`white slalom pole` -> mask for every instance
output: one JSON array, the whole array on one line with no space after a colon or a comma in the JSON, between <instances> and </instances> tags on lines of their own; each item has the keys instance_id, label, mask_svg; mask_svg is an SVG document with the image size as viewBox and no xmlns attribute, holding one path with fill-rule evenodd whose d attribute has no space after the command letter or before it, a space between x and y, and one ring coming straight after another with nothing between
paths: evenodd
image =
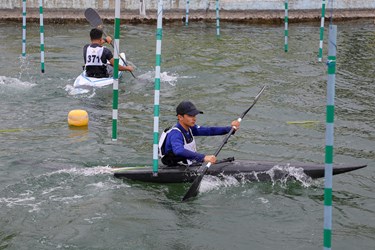
<instances>
[{"instance_id":1,"label":"white slalom pole","mask_svg":"<svg viewBox=\"0 0 375 250\"><path fill-rule=\"evenodd\" d=\"M139 7L140 15L145 16L146 14L145 5L145 1L147 0L140 0L140 6Z\"/></svg>"},{"instance_id":2,"label":"white slalom pole","mask_svg":"<svg viewBox=\"0 0 375 250\"><path fill-rule=\"evenodd\" d=\"M22 57L25 58L26 58L26 0L23 0L23 5L22 3L23 8L23 12L22 14L23 18L22 27Z\"/></svg>"},{"instance_id":3,"label":"white slalom pole","mask_svg":"<svg viewBox=\"0 0 375 250\"><path fill-rule=\"evenodd\" d=\"M219 0L216 0L216 34L218 38L220 35L220 22L219 7Z\"/></svg>"},{"instance_id":4,"label":"white slalom pole","mask_svg":"<svg viewBox=\"0 0 375 250\"><path fill-rule=\"evenodd\" d=\"M189 0L186 0L186 14L185 25L188 26L189 12Z\"/></svg>"}]
</instances>

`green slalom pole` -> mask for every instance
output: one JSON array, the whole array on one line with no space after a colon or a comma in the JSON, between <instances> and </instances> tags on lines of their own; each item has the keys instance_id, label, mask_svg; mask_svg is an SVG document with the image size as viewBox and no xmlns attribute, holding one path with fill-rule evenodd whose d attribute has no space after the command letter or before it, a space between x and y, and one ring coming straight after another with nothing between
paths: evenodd
<instances>
[{"instance_id":1,"label":"green slalom pole","mask_svg":"<svg viewBox=\"0 0 375 250\"><path fill-rule=\"evenodd\" d=\"M220 35L220 23L219 8L219 0L216 0L216 34L218 38Z\"/></svg>"},{"instance_id":2,"label":"green slalom pole","mask_svg":"<svg viewBox=\"0 0 375 250\"><path fill-rule=\"evenodd\" d=\"M40 18L40 42L41 60L41 72L44 73L45 71L44 53L45 46L44 45L44 30L43 13L43 0L39 0L39 4Z\"/></svg>"},{"instance_id":3,"label":"green slalom pole","mask_svg":"<svg viewBox=\"0 0 375 250\"><path fill-rule=\"evenodd\" d=\"M284 42L284 51L287 52L288 52L288 0L285 0L285 22L284 37L285 37Z\"/></svg>"},{"instance_id":4,"label":"green slalom pole","mask_svg":"<svg viewBox=\"0 0 375 250\"><path fill-rule=\"evenodd\" d=\"M327 61L328 69L327 97L326 116L326 132L325 139L326 137L325 158L325 176L324 199L324 227L323 238L324 250L331 250L332 226L332 180L333 162L333 158L334 126L334 109L335 87L336 58L336 49L337 25L330 25L329 28L328 63Z\"/></svg>"},{"instance_id":5,"label":"green slalom pole","mask_svg":"<svg viewBox=\"0 0 375 250\"><path fill-rule=\"evenodd\" d=\"M23 5L22 3L23 8L22 17L23 21L22 22L22 57L25 58L26 58L26 0L23 0Z\"/></svg>"},{"instance_id":6,"label":"green slalom pole","mask_svg":"<svg viewBox=\"0 0 375 250\"><path fill-rule=\"evenodd\" d=\"M113 96L112 117L112 141L117 141L117 134L118 114L118 97L119 93L118 89L119 83L119 49L115 48L119 48L120 28L120 0L116 0L115 3L115 15L114 36L114 62L113 83Z\"/></svg>"},{"instance_id":7,"label":"green slalom pole","mask_svg":"<svg viewBox=\"0 0 375 250\"><path fill-rule=\"evenodd\" d=\"M188 26L189 12L189 0L186 0L186 14L185 25Z\"/></svg>"},{"instance_id":8,"label":"green slalom pole","mask_svg":"<svg viewBox=\"0 0 375 250\"><path fill-rule=\"evenodd\" d=\"M318 61L320 62L322 61L323 47L324 28L325 14L325 10L326 0L322 0L322 13L321 17L320 34L319 50L318 55Z\"/></svg>"},{"instance_id":9,"label":"green slalom pole","mask_svg":"<svg viewBox=\"0 0 375 250\"><path fill-rule=\"evenodd\" d=\"M153 175L157 177L158 171L158 154L159 132L159 114L160 106L159 108L160 90L160 77L161 55L162 33L162 27L163 5L163 0L158 0L157 20L156 43L156 55L155 78L155 83L154 106L154 118L153 141Z\"/></svg>"}]
</instances>

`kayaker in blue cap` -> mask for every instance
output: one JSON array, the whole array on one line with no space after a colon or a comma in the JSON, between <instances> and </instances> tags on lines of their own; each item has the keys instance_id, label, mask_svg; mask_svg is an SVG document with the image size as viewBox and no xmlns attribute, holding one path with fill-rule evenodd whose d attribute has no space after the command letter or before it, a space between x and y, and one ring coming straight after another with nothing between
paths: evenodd
<instances>
[{"instance_id":1,"label":"kayaker in blue cap","mask_svg":"<svg viewBox=\"0 0 375 250\"><path fill-rule=\"evenodd\" d=\"M107 43L111 44L112 40L108 35L105 39L102 38L103 34L102 30L95 28L93 28L90 33L91 44L86 44L83 49L83 54L85 65L86 75L90 77L101 78L108 77L112 76L113 72L114 58L112 52L102 44ZM132 66L125 66L119 65L119 71L132 71L134 70Z\"/></svg>"},{"instance_id":2,"label":"kayaker in blue cap","mask_svg":"<svg viewBox=\"0 0 375 250\"><path fill-rule=\"evenodd\" d=\"M203 127L196 125L197 115L199 114L203 114L203 112L197 109L193 103L189 101L183 101L177 106L176 110L178 122L171 128L166 129L162 134L159 141L159 155L163 164L169 166L174 166L180 164L191 165L195 163L210 162L213 164L217 161L215 155L207 155L197 152L194 136L211 136L228 134L233 125L237 131L241 123L236 120L232 121L231 126L223 127Z\"/></svg>"}]
</instances>

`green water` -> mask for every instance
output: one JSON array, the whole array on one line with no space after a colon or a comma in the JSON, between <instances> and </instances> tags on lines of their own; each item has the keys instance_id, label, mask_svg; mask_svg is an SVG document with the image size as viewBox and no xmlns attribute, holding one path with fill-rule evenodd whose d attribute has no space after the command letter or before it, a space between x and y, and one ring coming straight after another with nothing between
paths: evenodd
<instances>
[{"instance_id":1,"label":"green water","mask_svg":"<svg viewBox=\"0 0 375 250\"><path fill-rule=\"evenodd\" d=\"M199 198L187 203L179 202L189 185L162 185L128 182L113 178L109 167L121 164L152 164L152 148L155 47L155 27L142 25L122 25L121 50L126 48L127 58L135 64L138 80L125 73L120 85L118 142L111 142L112 91L110 87L102 89L87 89L80 94L72 87L74 80L81 72L83 46L88 40L89 25L45 25L45 75L40 74L38 24L27 24L27 60L21 60L21 24L1 22L0 117L0 249L263 249L321 249L323 244L323 180L267 183L241 183L229 177L223 180L204 178ZM234 156L238 159L324 163L326 86L326 64L317 62L319 38L319 23L290 24L289 53L284 52L283 26L227 24L222 22L221 39L216 39L214 23L193 23L188 27L178 24L164 25L162 48L162 76L160 106L160 130L175 123L175 107L181 100L190 99L205 113L198 116L198 123L208 125L227 125L247 108L263 84L268 86L262 97L242 122L240 131L234 135L220 153L219 158ZM375 129L374 125L375 81L375 24L371 21L338 23L335 132L335 162L354 164L367 163L368 168L333 177L333 227L332 248L341 250L372 249L375 244L375 181L374 167ZM67 126L67 113L74 109L84 109L89 113L90 121L87 129L72 129ZM205 153L213 153L221 141L221 137L198 138L199 150ZM287 124L291 121L315 121L309 124ZM323 51L327 54L327 43Z\"/></svg>"}]
</instances>

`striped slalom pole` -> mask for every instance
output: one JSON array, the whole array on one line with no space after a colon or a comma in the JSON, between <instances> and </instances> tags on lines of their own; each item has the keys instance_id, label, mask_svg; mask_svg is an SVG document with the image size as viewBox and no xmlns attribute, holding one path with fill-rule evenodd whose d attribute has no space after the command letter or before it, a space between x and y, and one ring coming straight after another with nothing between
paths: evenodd
<instances>
[{"instance_id":1,"label":"striped slalom pole","mask_svg":"<svg viewBox=\"0 0 375 250\"><path fill-rule=\"evenodd\" d=\"M119 69L119 50L120 26L120 0L116 0L115 3L115 14L114 35L114 65L113 80L114 78L113 85L113 95L112 116L112 141L117 141L117 134L118 112L118 98L119 74L118 75Z\"/></svg>"},{"instance_id":2,"label":"striped slalom pole","mask_svg":"<svg viewBox=\"0 0 375 250\"><path fill-rule=\"evenodd\" d=\"M288 0L285 0L285 22L284 37L285 37L284 42L284 51L287 52L288 50Z\"/></svg>"},{"instance_id":3,"label":"striped slalom pole","mask_svg":"<svg viewBox=\"0 0 375 250\"><path fill-rule=\"evenodd\" d=\"M185 25L188 26L189 12L189 0L186 0L186 14Z\"/></svg>"},{"instance_id":4,"label":"striped slalom pole","mask_svg":"<svg viewBox=\"0 0 375 250\"><path fill-rule=\"evenodd\" d=\"M22 23L22 57L25 58L26 58L26 0L23 0L22 7L23 5L22 20L23 20Z\"/></svg>"},{"instance_id":5,"label":"striped slalom pole","mask_svg":"<svg viewBox=\"0 0 375 250\"><path fill-rule=\"evenodd\" d=\"M41 60L41 72L44 73L45 71L44 53L44 31L43 14L43 0L39 0L39 4L40 20L40 42Z\"/></svg>"},{"instance_id":6,"label":"striped slalom pole","mask_svg":"<svg viewBox=\"0 0 375 250\"><path fill-rule=\"evenodd\" d=\"M140 5L139 9L140 11L140 15L145 16L146 15L145 2L147 0L140 0Z\"/></svg>"},{"instance_id":7,"label":"striped slalom pole","mask_svg":"<svg viewBox=\"0 0 375 250\"><path fill-rule=\"evenodd\" d=\"M160 77L161 55L162 33L162 27L163 5L163 0L158 0L157 20L156 43L156 55L155 78L155 83L154 106L154 117L153 140L153 175L157 177L158 169L158 154L159 132L159 113L160 107L159 109L160 87Z\"/></svg>"},{"instance_id":8,"label":"striped slalom pole","mask_svg":"<svg viewBox=\"0 0 375 250\"><path fill-rule=\"evenodd\" d=\"M220 23L219 8L219 0L216 0L216 34L218 38L220 35Z\"/></svg>"},{"instance_id":9,"label":"striped slalom pole","mask_svg":"<svg viewBox=\"0 0 375 250\"><path fill-rule=\"evenodd\" d=\"M333 158L334 126L334 109L335 87L336 56L336 49L337 25L330 25L329 28L328 63L327 61L328 69L327 98L326 117L326 129L325 166L325 176L324 199L324 227L323 238L324 250L331 250L332 224L332 180Z\"/></svg>"},{"instance_id":10,"label":"striped slalom pole","mask_svg":"<svg viewBox=\"0 0 375 250\"><path fill-rule=\"evenodd\" d=\"M320 62L322 61L323 47L324 28L325 14L325 10L326 0L322 0L322 13L321 18L320 35L319 49L318 56L318 61Z\"/></svg>"}]
</instances>

